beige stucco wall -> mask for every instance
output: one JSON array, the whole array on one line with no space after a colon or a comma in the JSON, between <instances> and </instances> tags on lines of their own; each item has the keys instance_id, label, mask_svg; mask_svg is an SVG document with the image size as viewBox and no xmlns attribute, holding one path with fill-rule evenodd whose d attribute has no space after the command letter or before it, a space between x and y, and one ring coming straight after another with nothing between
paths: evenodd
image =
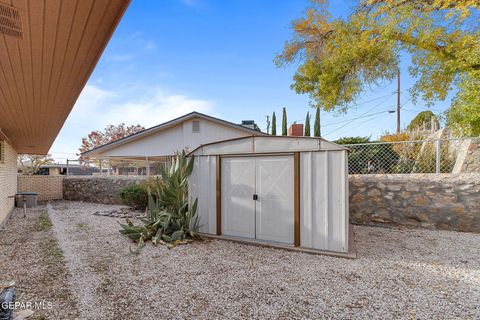
<instances>
[{"instance_id":1,"label":"beige stucco wall","mask_svg":"<svg viewBox=\"0 0 480 320\"><path fill-rule=\"evenodd\" d=\"M0 141L3 145L3 157L0 161L0 225L4 223L5 219L13 207L14 205L14 199L8 197L15 195L17 188L17 153L8 143Z\"/></svg>"},{"instance_id":2,"label":"beige stucco wall","mask_svg":"<svg viewBox=\"0 0 480 320\"><path fill-rule=\"evenodd\" d=\"M38 193L37 200L41 201L46 200L56 200L63 199L63 176L59 175L52 176L44 175L36 175L32 176L18 176L18 192L34 192Z\"/></svg>"}]
</instances>

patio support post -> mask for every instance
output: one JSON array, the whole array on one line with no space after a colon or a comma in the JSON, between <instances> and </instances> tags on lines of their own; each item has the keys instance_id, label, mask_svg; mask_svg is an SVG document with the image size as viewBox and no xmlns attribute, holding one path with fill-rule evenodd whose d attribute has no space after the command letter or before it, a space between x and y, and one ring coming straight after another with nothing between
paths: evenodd
<instances>
[{"instance_id":1,"label":"patio support post","mask_svg":"<svg viewBox=\"0 0 480 320\"><path fill-rule=\"evenodd\" d=\"M148 156L145 157L146 167L146 175L149 176L150 176L150 169Z\"/></svg>"},{"instance_id":2,"label":"patio support post","mask_svg":"<svg viewBox=\"0 0 480 320\"><path fill-rule=\"evenodd\" d=\"M110 158L108 156L107 158L107 176L110 176L111 174L110 170L111 170Z\"/></svg>"},{"instance_id":3,"label":"patio support post","mask_svg":"<svg viewBox=\"0 0 480 320\"><path fill-rule=\"evenodd\" d=\"M100 176L104 175L103 174L102 169L102 158L99 158L99 164Z\"/></svg>"},{"instance_id":4,"label":"patio support post","mask_svg":"<svg viewBox=\"0 0 480 320\"><path fill-rule=\"evenodd\" d=\"M66 175L69 176L69 159L67 159L66 162Z\"/></svg>"}]
</instances>

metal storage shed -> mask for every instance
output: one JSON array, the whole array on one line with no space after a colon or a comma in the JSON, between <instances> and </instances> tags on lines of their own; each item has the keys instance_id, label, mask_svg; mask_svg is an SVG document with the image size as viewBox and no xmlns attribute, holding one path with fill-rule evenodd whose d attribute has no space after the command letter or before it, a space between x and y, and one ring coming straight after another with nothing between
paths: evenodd
<instances>
[{"instance_id":1,"label":"metal storage shed","mask_svg":"<svg viewBox=\"0 0 480 320\"><path fill-rule=\"evenodd\" d=\"M286 248L332 252L349 255L349 235L348 184L347 149L321 138L276 136L251 136L206 144L199 147L189 154L194 156L194 168L189 179L189 193L191 199L198 198L198 210L201 232L223 238L257 243Z\"/></svg>"}]
</instances>

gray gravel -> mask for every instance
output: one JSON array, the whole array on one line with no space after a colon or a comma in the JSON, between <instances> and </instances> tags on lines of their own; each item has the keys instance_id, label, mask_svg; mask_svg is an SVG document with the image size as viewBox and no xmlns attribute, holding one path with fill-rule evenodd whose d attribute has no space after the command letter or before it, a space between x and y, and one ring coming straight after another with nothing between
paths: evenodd
<instances>
[{"instance_id":1,"label":"gray gravel","mask_svg":"<svg viewBox=\"0 0 480 320\"><path fill-rule=\"evenodd\" d=\"M422 230L405 230L355 226L354 231L358 258L353 260L250 246L215 240L196 242L169 250L148 244L137 257L129 253L130 240L118 233L118 223L121 219L92 215L94 211L115 209L119 207L85 203L65 201L54 203L49 212L55 233L64 252L82 319L183 319L187 318L204 319L292 319L332 318L341 319L480 319L480 235L455 232Z\"/></svg>"},{"instance_id":2,"label":"gray gravel","mask_svg":"<svg viewBox=\"0 0 480 320\"><path fill-rule=\"evenodd\" d=\"M30 319L78 319L78 313L76 300L73 296L73 288L69 286L71 280L62 251L52 230L52 225L48 217L46 208L42 205L34 209L28 209L26 218L23 217L23 209L16 208L4 229L0 231L0 287L14 280L17 297L16 301L23 304L16 309L17 313L24 309L34 308L34 315Z\"/></svg>"}]
</instances>

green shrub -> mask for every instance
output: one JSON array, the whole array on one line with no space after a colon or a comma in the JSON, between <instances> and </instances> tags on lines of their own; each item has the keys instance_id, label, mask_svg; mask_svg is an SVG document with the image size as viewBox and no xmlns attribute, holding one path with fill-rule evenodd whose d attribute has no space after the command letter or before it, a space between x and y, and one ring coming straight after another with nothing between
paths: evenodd
<instances>
[{"instance_id":1,"label":"green shrub","mask_svg":"<svg viewBox=\"0 0 480 320\"><path fill-rule=\"evenodd\" d=\"M349 174L379 174L390 173L394 170L399 158L398 154L395 151L393 145L385 144L380 144L370 141L370 137L344 137L333 142L342 145L346 145L350 150L348 158Z\"/></svg>"},{"instance_id":2,"label":"green shrub","mask_svg":"<svg viewBox=\"0 0 480 320\"><path fill-rule=\"evenodd\" d=\"M143 186L136 184L132 184L127 186L120 192L120 196L124 204L128 206L132 207L138 210L144 210L148 205L148 194L146 190Z\"/></svg>"}]
</instances>

